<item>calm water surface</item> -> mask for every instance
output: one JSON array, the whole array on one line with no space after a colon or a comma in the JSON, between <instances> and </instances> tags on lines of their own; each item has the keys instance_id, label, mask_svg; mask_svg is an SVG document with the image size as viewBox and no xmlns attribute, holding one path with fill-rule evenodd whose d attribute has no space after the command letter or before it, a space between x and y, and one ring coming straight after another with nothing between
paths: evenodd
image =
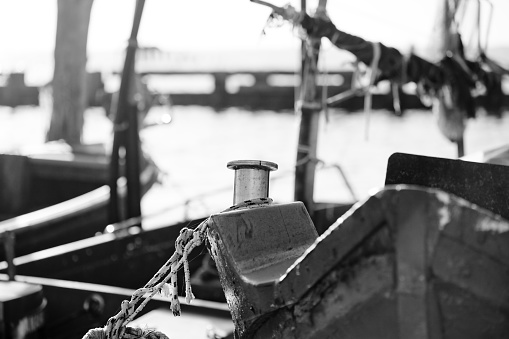
<instances>
[{"instance_id":1,"label":"calm water surface","mask_svg":"<svg viewBox=\"0 0 509 339\"><path fill-rule=\"evenodd\" d=\"M222 210L232 204L233 172L225 167L227 162L238 159L258 159L276 162L279 166L279 170L271 174L270 196L277 202L293 201L293 169L295 164L299 117L291 112L277 113L270 111L259 111L253 112L237 108L216 112L210 108L194 106L178 107L171 109L172 123L143 130L141 135L145 149L165 173L161 185L155 186L146 196L142 205L144 213L154 216L145 223L151 225L179 221L186 218L201 217ZM317 170L315 186L315 201L348 202L354 200L334 165L339 165L348 179L357 198L365 198L371 191L383 185L388 158L394 151L449 158L456 158L456 147L441 135L430 111L409 111L400 119L389 112L377 111L370 114L367 130L367 115L361 112L348 114L341 111L331 111L328 123L322 118L319 135L318 156L325 164ZM0 106L0 150L4 151L42 143L49 120L48 109L37 107L20 107L14 110ZM509 112L500 119L484 116L468 122L465 145L467 154L509 143ZM86 114L84 137L86 143L110 142L111 124L101 109L89 109ZM168 111L165 107L154 107L147 118L155 119Z\"/></svg>"}]
</instances>

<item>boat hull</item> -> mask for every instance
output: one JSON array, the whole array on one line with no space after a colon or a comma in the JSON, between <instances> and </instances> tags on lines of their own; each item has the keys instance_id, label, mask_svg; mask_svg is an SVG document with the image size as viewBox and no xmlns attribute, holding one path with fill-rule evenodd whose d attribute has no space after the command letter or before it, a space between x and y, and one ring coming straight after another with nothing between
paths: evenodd
<instances>
[{"instance_id":1,"label":"boat hull","mask_svg":"<svg viewBox=\"0 0 509 339\"><path fill-rule=\"evenodd\" d=\"M224 238L219 229L212 229L211 252L218 263L218 268L229 306L232 310L238 338L433 338L506 338L509 333L509 224L506 220L464 200L442 191L401 185L387 188L357 205L333 225L288 268L281 271L278 279L260 284L254 283L240 272L229 250L229 242L236 240Z\"/></svg>"},{"instance_id":2,"label":"boat hull","mask_svg":"<svg viewBox=\"0 0 509 339\"><path fill-rule=\"evenodd\" d=\"M59 142L46 144L39 150L33 152L29 155L0 154L0 183L4 188L0 193L0 234L10 232L15 236L14 255L19 256L90 237L102 232L108 224L109 216L108 202L110 198L109 179L109 159L106 155L102 146L90 147L83 146L84 150L71 149L68 145ZM159 171L147 157L143 159L142 189L141 193L144 194L157 182ZM4 251L0 251L0 260L5 258Z\"/></svg>"}]
</instances>

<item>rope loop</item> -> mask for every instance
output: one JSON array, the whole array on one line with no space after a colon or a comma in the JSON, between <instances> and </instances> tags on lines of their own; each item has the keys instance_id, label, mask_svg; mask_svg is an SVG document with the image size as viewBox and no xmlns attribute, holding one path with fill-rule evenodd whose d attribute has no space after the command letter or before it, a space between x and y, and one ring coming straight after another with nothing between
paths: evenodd
<instances>
[{"instance_id":1,"label":"rope loop","mask_svg":"<svg viewBox=\"0 0 509 339\"><path fill-rule=\"evenodd\" d=\"M133 320L136 316L157 293L170 298L170 307L174 316L179 316L181 312L180 302L178 294L177 273L180 268L184 267L185 283L185 299L188 304L195 298L192 292L191 285L191 277L188 258L189 255L194 248L200 245L205 241L208 229L210 217L200 223L195 229L187 228L181 229L180 233L175 242L175 252L150 280L146 283L144 287L136 290L132 295L130 300L124 300L121 304L120 311L114 316L109 318L105 327L88 331L82 339L168 339L165 335L160 332L152 331L144 331L140 329L127 327L128 323ZM272 203L272 199L268 198L259 198L245 201L236 205L230 207L220 213L238 210L252 208L267 206Z\"/></svg>"},{"instance_id":2,"label":"rope loop","mask_svg":"<svg viewBox=\"0 0 509 339\"><path fill-rule=\"evenodd\" d=\"M176 241L175 242L175 251L180 255L182 255L185 247L189 241L193 237L194 231L191 229L185 227L180 230L180 234Z\"/></svg>"}]
</instances>

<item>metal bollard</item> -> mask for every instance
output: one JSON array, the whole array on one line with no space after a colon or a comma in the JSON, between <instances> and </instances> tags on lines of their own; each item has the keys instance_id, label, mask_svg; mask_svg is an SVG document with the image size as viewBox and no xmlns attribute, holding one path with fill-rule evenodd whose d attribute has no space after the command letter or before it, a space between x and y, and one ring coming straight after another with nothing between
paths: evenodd
<instances>
[{"instance_id":1,"label":"metal bollard","mask_svg":"<svg viewBox=\"0 0 509 339\"><path fill-rule=\"evenodd\" d=\"M244 201L259 198L267 198L269 194L269 172L278 169L278 165L275 163L267 161L253 160L236 160L227 163L227 168L235 170L234 187L234 193L233 204L235 205Z\"/></svg>"}]
</instances>

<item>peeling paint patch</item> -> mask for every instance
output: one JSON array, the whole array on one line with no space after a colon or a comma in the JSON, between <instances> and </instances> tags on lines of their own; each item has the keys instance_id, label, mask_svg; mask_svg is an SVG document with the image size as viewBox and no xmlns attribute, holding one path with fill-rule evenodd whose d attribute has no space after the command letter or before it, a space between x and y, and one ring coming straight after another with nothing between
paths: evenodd
<instances>
[{"instance_id":1,"label":"peeling paint patch","mask_svg":"<svg viewBox=\"0 0 509 339\"><path fill-rule=\"evenodd\" d=\"M451 217L450 212L448 207L450 203L451 200L449 194L445 193L446 192L437 191L435 194L438 200L444 204L443 206L438 209L437 214L438 212L439 222L439 230L443 230L447 224L451 221Z\"/></svg>"},{"instance_id":2,"label":"peeling paint patch","mask_svg":"<svg viewBox=\"0 0 509 339\"><path fill-rule=\"evenodd\" d=\"M492 219L483 219L482 221L478 223L475 227L476 231L490 232L502 233L509 232L509 224L506 222L502 220Z\"/></svg>"}]
</instances>

